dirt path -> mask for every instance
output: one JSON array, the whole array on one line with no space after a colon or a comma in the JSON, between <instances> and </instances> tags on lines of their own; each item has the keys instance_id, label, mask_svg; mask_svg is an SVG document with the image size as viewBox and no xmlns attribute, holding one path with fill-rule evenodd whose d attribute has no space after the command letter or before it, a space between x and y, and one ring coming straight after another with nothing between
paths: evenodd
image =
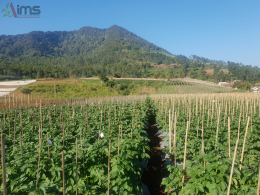
<instances>
[{"instance_id":1,"label":"dirt path","mask_svg":"<svg viewBox=\"0 0 260 195\"><path fill-rule=\"evenodd\" d=\"M168 177L168 173L166 169L162 171L163 165L162 156L161 158L162 152L160 147L160 143L161 139L158 137L157 132L158 130L156 126L152 125L153 126L149 126L148 133L148 134L150 138L149 147L150 145L150 151L146 152L150 155L150 158L148 162L147 168L144 172L142 177L143 183L147 185L148 188L151 195L165 195L164 188L161 184L162 180L164 177Z\"/></svg>"}]
</instances>

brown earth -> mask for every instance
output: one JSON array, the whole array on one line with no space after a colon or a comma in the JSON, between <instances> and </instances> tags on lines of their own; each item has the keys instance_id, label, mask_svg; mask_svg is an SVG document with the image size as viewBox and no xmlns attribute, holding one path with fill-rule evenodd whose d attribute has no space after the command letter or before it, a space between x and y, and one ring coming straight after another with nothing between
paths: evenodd
<instances>
[{"instance_id":1,"label":"brown earth","mask_svg":"<svg viewBox=\"0 0 260 195\"><path fill-rule=\"evenodd\" d=\"M209 70L204 70L205 74L212 75L214 74L214 69L207 69Z\"/></svg>"},{"instance_id":2,"label":"brown earth","mask_svg":"<svg viewBox=\"0 0 260 195\"><path fill-rule=\"evenodd\" d=\"M161 69L172 68L179 67L182 65L178 64L170 64L168 65L164 64L161 64L157 65L150 65L156 69Z\"/></svg>"},{"instance_id":3,"label":"brown earth","mask_svg":"<svg viewBox=\"0 0 260 195\"><path fill-rule=\"evenodd\" d=\"M34 83L40 84L53 83L55 82L57 84L62 84L67 83L65 84L80 83L85 83L82 81L80 81L76 79L53 79L49 78L51 79L36 79L38 80Z\"/></svg>"},{"instance_id":4,"label":"brown earth","mask_svg":"<svg viewBox=\"0 0 260 195\"><path fill-rule=\"evenodd\" d=\"M5 88L17 88L22 86L19 85L15 86L17 85L0 85L0 89Z\"/></svg>"},{"instance_id":5,"label":"brown earth","mask_svg":"<svg viewBox=\"0 0 260 195\"><path fill-rule=\"evenodd\" d=\"M156 89L151 87L152 88L143 87L141 93L142 94L156 94Z\"/></svg>"}]
</instances>

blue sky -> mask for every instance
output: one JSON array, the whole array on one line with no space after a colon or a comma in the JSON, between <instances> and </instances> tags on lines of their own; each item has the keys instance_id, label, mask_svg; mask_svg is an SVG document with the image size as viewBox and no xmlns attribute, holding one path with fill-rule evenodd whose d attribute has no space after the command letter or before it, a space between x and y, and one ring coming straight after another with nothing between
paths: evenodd
<instances>
[{"instance_id":1,"label":"blue sky","mask_svg":"<svg viewBox=\"0 0 260 195\"><path fill-rule=\"evenodd\" d=\"M152 43L156 44L174 54L182 54L188 56L193 54L211 59L220 60L228 60L254 66L260 67L260 0L87 0L83 1L39 0L0 0L0 11L4 8L6 4L12 2L15 8L17 5L24 6L32 6L39 5L41 10L41 18L37 19L11 18L3 17L3 13L0 13L0 35L13 35L27 33L33 31L65 31L77 30L84 26L90 26L100 28L108 28L115 24L121 26Z\"/></svg>"}]
</instances>

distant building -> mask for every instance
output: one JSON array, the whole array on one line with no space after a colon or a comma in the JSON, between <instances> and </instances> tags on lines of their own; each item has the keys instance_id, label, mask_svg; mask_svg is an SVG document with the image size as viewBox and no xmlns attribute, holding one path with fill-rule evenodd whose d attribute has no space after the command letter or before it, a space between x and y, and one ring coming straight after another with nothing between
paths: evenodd
<instances>
[{"instance_id":1,"label":"distant building","mask_svg":"<svg viewBox=\"0 0 260 195\"><path fill-rule=\"evenodd\" d=\"M218 85L226 84L228 82L219 82Z\"/></svg>"},{"instance_id":2,"label":"distant building","mask_svg":"<svg viewBox=\"0 0 260 195\"><path fill-rule=\"evenodd\" d=\"M259 88L255 86L256 87L253 87L251 91L254 92L260 92L260 89Z\"/></svg>"},{"instance_id":3,"label":"distant building","mask_svg":"<svg viewBox=\"0 0 260 195\"><path fill-rule=\"evenodd\" d=\"M225 83L220 85L223 85L221 86L227 87L231 87L235 84L233 83Z\"/></svg>"}]
</instances>

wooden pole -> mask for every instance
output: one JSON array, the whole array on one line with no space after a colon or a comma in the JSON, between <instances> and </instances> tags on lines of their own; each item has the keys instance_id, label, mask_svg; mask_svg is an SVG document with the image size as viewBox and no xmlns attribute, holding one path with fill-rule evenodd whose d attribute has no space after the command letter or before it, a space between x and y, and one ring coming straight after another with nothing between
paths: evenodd
<instances>
[{"instance_id":1,"label":"wooden pole","mask_svg":"<svg viewBox=\"0 0 260 195\"><path fill-rule=\"evenodd\" d=\"M220 114L220 107L219 109L218 117L217 126L216 139L215 144L215 148L216 150L217 141L219 128L219 124Z\"/></svg>"},{"instance_id":2,"label":"wooden pole","mask_svg":"<svg viewBox=\"0 0 260 195\"><path fill-rule=\"evenodd\" d=\"M171 109L169 109L169 152L171 155Z\"/></svg>"},{"instance_id":3,"label":"wooden pole","mask_svg":"<svg viewBox=\"0 0 260 195\"><path fill-rule=\"evenodd\" d=\"M175 111L175 115L174 126L174 143L175 157L174 162L175 164L175 168L176 166L176 124L177 118L176 117L176 113Z\"/></svg>"},{"instance_id":4,"label":"wooden pole","mask_svg":"<svg viewBox=\"0 0 260 195\"><path fill-rule=\"evenodd\" d=\"M48 158L50 159L49 144L48 131L47 133L47 142L48 146L47 144L48 150Z\"/></svg>"},{"instance_id":5,"label":"wooden pole","mask_svg":"<svg viewBox=\"0 0 260 195\"><path fill-rule=\"evenodd\" d=\"M20 146L21 152L21 156L23 156L22 143L22 135L20 131Z\"/></svg>"},{"instance_id":6,"label":"wooden pole","mask_svg":"<svg viewBox=\"0 0 260 195\"><path fill-rule=\"evenodd\" d=\"M199 125L199 117L198 117L197 130L197 137L198 139L198 135Z\"/></svg>"},{"instance_id":7,"label":"wooden pole","mask_svg":"<svg viewBox=\"0 0 260 195\"><path fill-rule=\"evenodd\" d=\"M119 158L119 154L120 142L120 124L119 126L118 139L118 156Z\"/></svg>"},{"instance_id":8,"label":"wooden pole","mask_svg":"<svg viewBox=\"0 0 260 195\"><path fill-rule=\"evenodd\" d=\"M63 195L65 195L65 178L64 165L64 153L62 152L58 154L62 155L62 171L63 185Z\"/></svg>"},{"instance_id":9,"label":"wooden pole","mask_svg":"<svg viewBox=\"0 0 260 195\"><path fill-rule=\"evenodd\" d=\"M111 140L109 140L109 148L108 161L108 195L109 195L109 179L110 165L110 150L111 144Z\"/></svg>"},{"instance_id":10,"label":"wooden pole","mask_svg":"<svg viewBox=\"0 0 260 195\"><path fill-rule=\"evenodd\" d=\"M241 111L240 113L239 120L238 133L238 138L236 139L239 139L240 129L241 116Z\"/></svg>"},{"instance_id":11,"label":"wooden pole","mask_svg":"<svg viewBox=\"0 0 260 195\"><path fill-rule=\"evenodd\" d=\"M101 120L99 132L98 140L98 144L99 146L100 133L101 133L102 121L102 109L101 111L101 116L100 120Z\"/></svg>"},{"instance_id":12,"label":"wooden pole","mask_svg":"<svg viewBox=\"0 0 260 195\"><path fill-rule=\"evenodd\" d=\"M5 162L5 145L4 134L1 134L1 153L2 169L2 175L3 191L3 195L7 195L6 182L6 177ZM10 104L9 105L10 107Z\"/></svg>"},{"instance_id":13,"label":"wooden pole","mask_svg":"<svg viewBox=\"0 0 260 195\"><path fill-rule=\"evenodd\" d=\"M186 156L187 142L188 131L189 125L189 121L187 121L186 133L185 140L184 156L183 165L183 173L185 170L185 166ZM184 173L182 179L182 183L184 186ZM183 189L183 186L182 187Z\"/></svg>"},{"instance_id":14,"label":"wooden pole","mask_svg":"<svg viewBox=\"0 0 260 195\"><path fill-rule=\"evenodd\" d=\"M39 174L40 158L41 148L41 144L40 131L40 123L39 125L39 150L38 163L37 174L36 187L37 190L37 187Z\"/></svg>"},{"instance_id":15,"label":"wooden pole","mask_svg":"<svg viewBox=\"0 0 260 195\"><path fill-rule=\"evenodd\" d=\"M232 177L234 168L235 160L237 151L238 143L239 140L237 139L234 153L233 159L232 166L230 174L229 183L228 188L227 195L229 195L232 181Z\"/></svg>"},{"instance_id":16,"label":"wooden pole","mask_svg":"<svg viewBox=\"0 0 260 195\"><path fill-rule=\"evenodd\" d=\"M245 145L246 141L247 134L249 122L250 121L250 117L248 117L248 119L245 133L243 145L241 157L240 172L242 168L242 166L243 158Z\"/></svg>"},{"instance_id":17,"label":"wooden pole","mask_svg":"<svg viewBox=\"0 0 260 195\"><path fill-rule=\"evenodd\" d=\"M22 135L23 137L23 129L22 118L22 114L20 110L20 122Z\"/></svg>"},{"instance_id":18,"label":"wooden pole","mask_svg":"<svg viewBox=\"0 0 260 195\"><path fill-rule=\"evenodd\" d=\"M229 151L229 158L231 154L230 145L230 117L228 117L228 137Z\"/></svg>"},{"instance_id":19,"label":"wooden pole","mask_svg":"<svg viewBox=\"0 0 260 195\"><path fill-rule=\"evenodd\" d=\"M110 117L111 107L109 106L108 119L108 138L109 138L110 124Z\"/></svg>"},{"instance_id":20,"label":"wooden pole","mask_svg":"<svg viewBox=\"0 0 260 195\"><path fill-rule=\"evenodd\" d=\"M259 174L258 181L257 194L258 195L260 195L259 191L260 193L260 168L259 170Z\"/></svg>"},{"instance_id":21,"label":"wooden pole","mask_svg":"<svg viewBox=\"0 0 260 195\"><path fill-rule=\"evenodd\" d=\"M78 147L77 142L77 136L76 139L76 187L78 185L78 166L77 157L78 159L77 155L77 151ZM78 189L76 188L76 195L78 194Z\"/></svg>"},{"instance_id":22,"label":"wooden pole","mask_svg":"<svg viewBox=\"0 0 260 195\"><path fill-rule=\"evenodd\" d=\"M131 134L131 138L132 140L133 127L133 115L132 118L132 123Z\"/></svg>"},{"instance_id":23,"label":"wooden pole","mask_svg":"<svg viewBox=\"0 0 260 195\"><path fill-rule=\"evenodd\" d=\"M14 127L14 135L13 146L15 146L15 141L16 127L16 120L17 110L16 108L15 114Z\"/></svg>"}]
</instances>

